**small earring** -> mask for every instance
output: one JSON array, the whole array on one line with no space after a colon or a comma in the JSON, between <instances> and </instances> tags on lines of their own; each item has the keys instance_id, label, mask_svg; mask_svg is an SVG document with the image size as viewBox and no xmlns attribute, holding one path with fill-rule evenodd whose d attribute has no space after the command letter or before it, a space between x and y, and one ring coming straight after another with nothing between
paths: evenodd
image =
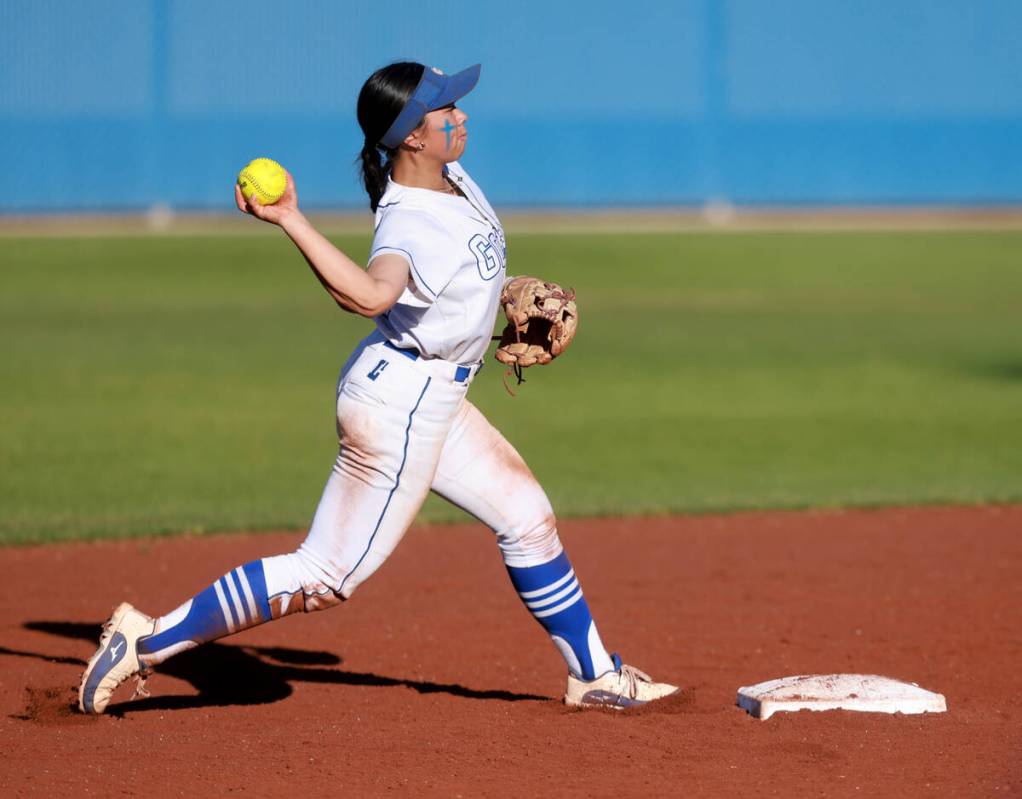
<instances>
[{"instance_id":1,"label":"small earring","mask_svg":"<svg viewBox=\"0 0 1022 799\"><path fill-rule=\"evenodd\" d=\"M426 146L425 143L421 142L418 145L418 150L420 151L424 150Z\"/></svg>"}]
</instances>

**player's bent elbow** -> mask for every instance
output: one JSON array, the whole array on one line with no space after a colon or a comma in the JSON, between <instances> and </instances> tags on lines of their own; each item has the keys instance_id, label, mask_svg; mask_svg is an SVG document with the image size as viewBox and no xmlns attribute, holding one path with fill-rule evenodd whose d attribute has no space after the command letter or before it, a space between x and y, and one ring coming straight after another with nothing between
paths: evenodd
<instances>
[{"instance_id":1,"label":"player's bent elbow","mask_svg":"<svg viewBox=\"0 0 1022 799\"><path fill-rule=\"evenodd\" d=\"M396 304L401 292L394 293L389 286L385 287L377 284L362 296L351 296L334 291L330 291L334 300L343 310L369 318L374 318L384 313Z\"/></svg>"},{"instance_id":2,"label":"player's bent elbow","mask_svg":"<svg viewBox=\"0 0 1022 799\"><path fill-rule=\"evenodd\" d=\"M388 311L396 303L396 299L392 301L375 303L376 304L369 304L353 309L353 311L367 318L374 318Z\"/></svg>"},{"instance_id":3,"label":"player's bent elbow","mask_svg":"<svg viewBox=\"0 0 1022 799\"><path fill-rule=\"evenodd\" d=\"M390 306L382 307L382 306L362 304L353 302L345 298L335 298L337 305L345 311L359 315L371 319L384 313Z\"/></svg>"},{"instance_id":4,"label":"player's bent elbow","mask_svg":"<svg viewBox=\"0 0 1022 799\"><path fill-rule=\"evenodd\" d=\"M374 280L374 291L367 297L363 309L358 312L370 318L378 316L389 310L396 304L404 289L404 284L398 285L393 282L384 280Z\"/></svg>"}]
</instances>

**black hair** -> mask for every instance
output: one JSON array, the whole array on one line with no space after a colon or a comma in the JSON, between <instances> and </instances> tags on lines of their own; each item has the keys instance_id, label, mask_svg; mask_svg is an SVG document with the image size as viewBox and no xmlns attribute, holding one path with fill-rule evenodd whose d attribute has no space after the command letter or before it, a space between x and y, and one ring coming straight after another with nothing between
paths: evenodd
<instances>
[{"instance_id":1,"label":"black hair","mask_svg":"<svg viewBox=\"0 0 1022 799\"><path fill-rule=\"evenodd\" d=\"M366 80L359 94L357 105L357 119L365 137L365 142L360 154L363 184L369 197L370 208L374 213L386 188L388 176L399 148L386 148L380 141L411 97L422 78L426 66L413 62L396 62L377 70Z\"/></svg>"}]
</instances>

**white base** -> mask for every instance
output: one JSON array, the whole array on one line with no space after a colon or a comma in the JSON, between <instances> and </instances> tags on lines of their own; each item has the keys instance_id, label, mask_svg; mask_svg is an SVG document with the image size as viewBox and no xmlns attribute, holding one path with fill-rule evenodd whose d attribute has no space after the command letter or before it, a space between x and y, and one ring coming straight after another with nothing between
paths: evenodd
<instances>
[{"instance_id":1,"label":"white base","mask_svg":"<svg viewBox=\"0 0 1022 799\"><path fill-rule=\"evenodd\" d=\"M947 712L945 696L922 689L918 685L875 675L845 674L791 676L763 682L753 686L738 688L737 705L764 721L776 712L807 710L819 711L837 709L870 712L916 714L928 712Z\"/></svg>"}]
</instances>

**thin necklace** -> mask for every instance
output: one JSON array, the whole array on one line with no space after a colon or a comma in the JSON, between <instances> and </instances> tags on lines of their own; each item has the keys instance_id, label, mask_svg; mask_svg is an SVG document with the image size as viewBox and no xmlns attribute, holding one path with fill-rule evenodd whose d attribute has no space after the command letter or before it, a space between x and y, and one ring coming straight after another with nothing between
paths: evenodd
<instances>
[{"instance_id":1,"label":"thin necklace","mask_svg":"<svg viewBox=\"0 0 1022 799\"><path fill-rule=\"evenodd\" d=\"M458 196L463 196L463 194L457 186L452 183L450 177L445 175L444 177L445 185L443 191L448 194Z\"/></svg>"},{"instance_id":2,"label":"thin necklace","mask_svg":"<svg viewBox=\"0 0 1022 799\"><path fill-rule=\"evenodd\" d=\"M451 183L451 176L449 173L444 177L448 182L490 226L492 230L497 231L500 224L490 217L482 208L478 200L473 201L474 193L463 184L463 178L459 175L453 176L458 185ZM472 197L468 196L472 193Z\"/></svg>"}]
</instances>

